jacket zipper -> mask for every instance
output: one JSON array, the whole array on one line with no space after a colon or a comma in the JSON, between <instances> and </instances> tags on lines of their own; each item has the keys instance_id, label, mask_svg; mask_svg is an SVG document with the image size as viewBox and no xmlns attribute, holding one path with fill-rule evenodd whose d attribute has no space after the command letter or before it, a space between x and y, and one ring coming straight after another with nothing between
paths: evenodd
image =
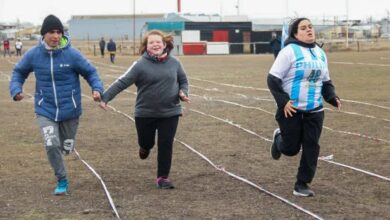
<instances>
[{"instance_id":1,"label":"jacket zipper","mask_svg":"<svg viewBox=\"0 0 390 220\"><path fill-rule=\"evenodd\" d=\"M76 102L74 98L74 94L75 90L74 88L72 91L72 99L74 107L75 108L77 108L77 106Z\"/></svg>"},{"instance_id":2,"label":"jacket zipper","mask_svg":"<svg viewBox=\"0 0 390 220\"><path fill-rule=\"evenodd\" d=\"M54 79L54 75L53 60L53 53L54 52L50 51L50 58L51 70L51 74L53 89L55 102L56 108L56 112L55 121L58 121L58 116L59 112L57 96L56 91L56 87Z\"/></svg>"},{"instance_id":3,"label":"jacket zipper","mask_svg":"<svg viewBox=\"0 0 390 220\"><path fill-rule=\"evenodd\" d=\"M40 106L44 98L43 97L43 93L41 89L40 92L41 98L38 102L39 107Z\"/></svg>"}]
</instances>

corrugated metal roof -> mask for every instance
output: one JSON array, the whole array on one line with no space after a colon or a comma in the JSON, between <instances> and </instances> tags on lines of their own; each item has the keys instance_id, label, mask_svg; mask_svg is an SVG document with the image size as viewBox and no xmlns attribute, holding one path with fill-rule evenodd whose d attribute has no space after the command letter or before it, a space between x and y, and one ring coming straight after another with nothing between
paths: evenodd
<instances>
[{"instance_id":1,"label":"corrugated metal roof","mask_svg":"<svg viewBox=\"0 0 390 220\"><path fill-rule=\"evenodd\" d=\"M131 19L135 16L134 15L128 14L126 15L74 15L70 18L73 20L74 18L75 20L78 19L80 20L85 19ZM135 18L161 18L165 16L165 14L137 14L136 13Z\"/></svg>"}]
</instances>

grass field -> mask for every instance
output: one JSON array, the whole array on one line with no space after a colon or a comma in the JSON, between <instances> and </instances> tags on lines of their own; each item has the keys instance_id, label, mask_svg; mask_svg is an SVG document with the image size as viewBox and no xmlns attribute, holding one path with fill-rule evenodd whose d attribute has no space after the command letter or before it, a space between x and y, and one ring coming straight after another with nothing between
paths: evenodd
<instances>
[{"instance_id":1,"label":"grass field","mask_svg":"<svg viewBox=\"0 0 390 220\"><path fill-rule=\"evenodd\" d=\"M314 219L310 215L264 192L270 192L324 219L388 219L390 215L390 98L390 51L357 53L349 52L328 54L331 77L342 100L342 110L338 112L326 104L324 128L321 139L321 156L333 155L333 160L320 159L316 176L311 186L317 195L312 198L298 198L291 195L300 156L282 157L278 162L271 159L269 153L270 140L276 125L274 118L275 105L266 85L266 76L273 62L272 55L208 56L191 56L179 57L185 68L190 81L191 104L185 104L184 115L180 120L175 142L171 177L177 188L169 191L157 190L154 183L156 168L156 148L152 152L150 158L144 161L139 159L135 127L131 120L112 110L105 112L88 98L83 99L84 112L81 118L77 140L77 151L102 177L122 219ZM1 58L0 63L0 219L113 219L112 210L100 182L74 154L66 157L70 183L70 196L56 197L51 194L56 182L47 160L33 110L33 99L27 96L22 102L13 102L8 93L9 78L16 58ZM136 57L119 56L116 65L111 65L106 58L88 57L98 69L106 87L123 73ZM134 109L136 88L132 86L109 103L119 111L131 116ZM209 159L220 169L226 170L255 184L260 190L234 178L215 168L187 147L191 147ZM25 93L34 94L34 78L32 74L24 85ZM90 96L90 90L84 81L82 90L86 96Z\"/></svg>"}]
</instances>

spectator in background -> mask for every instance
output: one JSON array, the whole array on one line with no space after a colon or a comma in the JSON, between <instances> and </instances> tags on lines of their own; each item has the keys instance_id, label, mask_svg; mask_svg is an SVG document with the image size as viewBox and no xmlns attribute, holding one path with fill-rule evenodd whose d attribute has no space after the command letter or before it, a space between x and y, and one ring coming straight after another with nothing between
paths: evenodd
<instances>
[{"instance_id":1,"label":"spectator in background","mask_svg":"<svg viewBox=\"0 0 390 220\"><path fill-rule=\"evenodd\" d=\"M109 41L107 44L107 49L110 54L110 59L111 63L114 63L115 62L116 48L116 44L111 37Z\"/></svg>"},{"instance_id":2,"label":"spectator in background","mask_svg":"<svg viewBox=\"0 0 390 220\"><path fill-rule=\"evenodd\" d=\"M15 41L16 56L21 56L22 52L22 50L23 44L19 38L18 38L16 42Z\"/></svg>"},{"instance_id":3,"label":"spectator in background","mask_svg":"<svg viewBox=\"0 0 390 220\"><path fill-rule=\"evenodd\" d=\"M100 49L101 57L104 58L104 53L106 45L106 43L103 37L102 37L100 41L99 40L99 45Z\"/></svg>"},{"instance_id":4,"label":"spectator in background","mask_svg":"<svg viewBox=\"0 0 390 220\"><path fill-rule=\"evenodd\" d=\"M8 39L5 39L3 42L3 46L4 50L3 52L4 58L8 52L9 57L10 55L11 57L10 50L10 43Z\"/></svg>"},{"instance_id":5,"label":"spectator in background","mask_svg":"<svg viewBox=\"0 0 390 220\"><path fill-rule=\"evenodd\" d=\"M276 32L272 32L272 36L271 39L269 43L272 48L273 53L274 55L275 60L278 54L281 49L281 41L280 36L277 35Z\"/></svg>"}]
</instances>

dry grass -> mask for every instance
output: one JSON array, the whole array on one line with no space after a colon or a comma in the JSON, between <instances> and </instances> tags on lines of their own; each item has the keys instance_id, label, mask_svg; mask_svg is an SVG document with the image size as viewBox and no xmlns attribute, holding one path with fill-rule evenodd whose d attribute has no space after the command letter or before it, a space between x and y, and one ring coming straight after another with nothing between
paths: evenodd
<instances>
[{"instance_id":1,"label":"dry grass","mask_svg":"<svg viewBox=\"0 0 390 220\"><path fill-rule=\"evenodd\" d=\"M196 110L236 123L269 139L276 124L272 114L215 101L219 99L259 108L274 113L275 103L255 98L273 99L268 92L254 89L234 87L225 84L231 84L257 88L266 88L266 75L273 61L272 55L243 56L194 56L180 57L190 78L192 98L191 105L186 105L185 116L181 118L176 137L199 151L217 164L327 219L386 219L390 214L389 205L390 189L389 182L348 169L320 161L317 174L312 185L317 194L315 198L297 198L291 195L299 157L283 158L279 161L271 160L268 152L270 143L229 124L191 111ZM84 98L84 110L78 134L77 149L85 160L92 165L105 181L122 219L311 219L311 217L261 192L218 171L178 142L174 146L174 158L171 176L178 189L169 191L157 190L153 183L156 170L156 153L154 149L149 160L142 161L136 157L138 148L135 128L132 122L113 111L103 112L91 101ZM19 103L12 102L8 94L8 82L4 74L11 74L12 64L0 57L0 112L1 116L0 151L0 219L112 219L111 211L99 182L85 167L81 162L70 156L66 159L69 172L71 195L64 197L51 196L55 181L48 164L34 117L32 99L27 99ZM355 100L390 107L389 93L390 89L390 51L377 52L349 53L329 53L331 75L340 97L347 100ZM390 166L388 156L390 152L389 142L368 139L327 130L323 130L321 141L321 155L333 154L336 161L390 177ZM390 110L382 108L343 101L343 111L375 116L374 118L337 112L326 111L325 126L342 131L349 131L390 141ZM136 57L120 57L115 67L109 64L107 59L89 57L97 66L104 82L108 85L126 69ZM132 116L135 99L134 95L122 92L111 104L119 110ZM25 85L25 92L34 93L34 81L32 76ZM84 84L84 93L89 94L90 89ZM343 64L335 62L347 62L355 64ZM130 87L129 91L135 91L135 87Z\"/></svg>"}]
</instances>

